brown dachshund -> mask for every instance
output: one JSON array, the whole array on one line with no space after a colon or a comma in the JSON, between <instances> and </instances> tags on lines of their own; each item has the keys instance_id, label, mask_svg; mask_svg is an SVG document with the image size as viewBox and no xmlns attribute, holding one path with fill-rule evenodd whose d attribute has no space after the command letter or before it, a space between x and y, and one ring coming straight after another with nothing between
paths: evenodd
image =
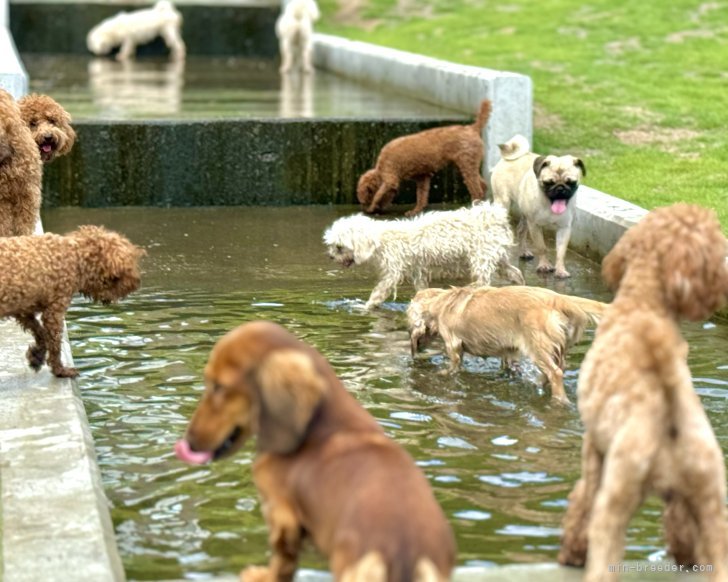
<instances>
[{"instance_id":1,"label":"brown dachshund","mask_svg":"<svg viewBox=\"0 0 728 582\"><path fill-rule=\"evenodd\" d=\"M268 526L272 556L268 567L247 567L240 576L245 581L292 580L303 540L309 536L320 551L327 555L336 581L434 582L448 580L454 564L456 549L452 531L426 480L409 455L386 435L373 417L348 393L325 358L281 327L269 322L252 322L234 329L215 344L205 370L205 391L184 437L175 447L177 456L186 462L202 463L228 456L237 451L251 435L257 435L257 456L252 470Z\"/></svg>"}]
</instances>

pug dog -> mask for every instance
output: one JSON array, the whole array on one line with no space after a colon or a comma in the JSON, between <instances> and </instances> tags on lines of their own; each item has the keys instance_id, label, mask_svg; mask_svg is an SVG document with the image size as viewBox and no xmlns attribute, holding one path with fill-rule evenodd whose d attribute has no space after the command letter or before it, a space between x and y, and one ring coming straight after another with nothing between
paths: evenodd
<instances>
[{"instance_id":1,"label":"pug dog","mask_svg":"<svg viewBox=\"0 0 728 582\"><path fill-rule=\"evenodd\" d=\"M530 259L534 257L528 246L529 234L538 261L537 272L541 273L554 272L556 278L569 278L570 274L565 267L565 256L570 237L575 208L575 198L582 178L586 176L586 167L582 160L571 155L560 156L550 155L544 156L531 152L527 139L518 134L504 144L499 145L502 158L496 165L491 174L491 185L494 201L507 208L515 206L520 215L517 233L521 258ZM556 261L553 267L549 261L543 235L543 228L556 229Z\"/></svg>"}]
</instances>

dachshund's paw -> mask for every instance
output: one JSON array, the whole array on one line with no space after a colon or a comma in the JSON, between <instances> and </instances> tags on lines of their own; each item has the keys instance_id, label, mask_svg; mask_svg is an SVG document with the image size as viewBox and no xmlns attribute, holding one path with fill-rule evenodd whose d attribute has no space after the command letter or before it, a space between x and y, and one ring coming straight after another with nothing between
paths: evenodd
<instances>
[{"instance_id":1,"label":"dachshund's paw","mask_svg":"<svg viewBox=\"0 0 728 582\"><path fill-rule=\"evenodd\" d=\"M249 566L240 573L240 582L267 582L272 579L271 577L269 568L260 566Z\"/></svg>"}]
</instances>

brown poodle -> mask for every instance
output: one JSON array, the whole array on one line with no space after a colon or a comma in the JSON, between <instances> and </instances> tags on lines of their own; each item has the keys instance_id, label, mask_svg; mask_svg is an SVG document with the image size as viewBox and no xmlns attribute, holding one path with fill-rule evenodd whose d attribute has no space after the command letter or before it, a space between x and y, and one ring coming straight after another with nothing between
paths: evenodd
<instances>
[{"instance_id":1,"label":"brown poodle","mask_svg":"<svg viewBox=\"0 0 728 582\"><path fill-rule=\"evenodd\" d=\"M377 160L375 168L364 173L359 180L357 188L357 197L367 213L372 213L385 208L391 204L403 180L413 180L417 182L416 206L405 214L409 216L419 213L427 206L431 179L434 174L450 163L454 163L461 173L472 200L483 199L488 188L480 173L480 168L484 155L484 146L481 134L491 114L491 101L483 100L476 121L469 125L455 125L430 129L415 134L394 139L383 147Z\"/></svg>"},{"instance_id":2,"label":"brown poodle","mask_svg":"<svg viewBox=\"0 0 728 582\"><path fill-rule=\"evenodd\" d=\"M38 149L28 128L22 120L19 106L10 94L0 88L0 237L33 234L40 210L41 198L42 164Z\"/></svg>"},{"instance_id":3,"label":"brown poodle","mask_svg":"<svg viewBox=\"0 0 728 582\"><path fill-rule=\"evenodd\" d=\"M724 302L728 290L727 241L713 212L694 205L678 204L653 211L626 233L603 261L603 279L617 292L613 303L607 308L581 370L577 394L580 413L585 426L582 454L582 475L570 495L559 560L563 564L580 566L587 562L586 581L614 580L619 574L608 569L622 560L624 539L629 520L649 493L658 494L667 505L663 518L669 550L679 565L712 565L711 580L728 580L728 538L726 530L726 480L723 454L693 386L687 362L688 346L680 334L679 319L699 320L708 317Z\"/></svg>"},{"instance_id":4,"label":"brown poodle","mask_svg":"<svg viewBox=\"0 0 728 582\"><path fill-rule=\"evenodd\" d=\"M71 116L59 103L49 96L45 95L32 94L23 97L18 102L23 120L30 129L34 140L38 147L43 162L48 163L70 152L76 139L76 134L70 124Z\"/></svg>"},{"instance_id":5,"label":"brown poodle","mask_svg":"<svg viewBox=\"0 0 728 582\"><path fill-rule=\"evenodd\" d=\"M83 226L65 236L51 234L0 239L0 317L14 317L25 331L33 334L35 343L30 346L26 355L31 369L39 370L48 354L48 363L54 375L61 377L76 377L77 370L62 366L60 355L64 316L74 294L78 292L92 300L107 304L125 297L140 286L138 259L146 253L120 235L96 226ZM36 318L36 314L42 315L42 323Z\"/></svg>"}]
</instances>

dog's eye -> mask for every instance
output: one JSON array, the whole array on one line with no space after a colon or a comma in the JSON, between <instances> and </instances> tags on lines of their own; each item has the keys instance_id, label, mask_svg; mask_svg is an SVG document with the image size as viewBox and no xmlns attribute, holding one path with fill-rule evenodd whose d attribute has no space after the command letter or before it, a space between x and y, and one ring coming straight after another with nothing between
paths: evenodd
<instances>
[{"instance_id":1,"label":"dog's eye","mask_svg":"<svg viewBox=\"0 0 728 582\"><path fill-rule=\"evenodd\" d=\"M48 118L47 121L52 125L56 125L57 123L56 119L52 118Z\"/></svg>"},{"instance_id":2,"label":"dog's eye","mask_svg":"<svg viewBox=\"0 0 728 582\"><path fill-rule=\"evenodd\" d=\"M548 181L543 181L544 188L545 187L549 188L552 187L554 185L554 181L550 180L546 180Z\"/></svg>"},{"instance_id":3,"label":"dog's eye","mask_svg":"<svg viewBox=\"0 0 728 582\"><path fill-rule=\"evenodd\" d=\"M566 184L570 186L574 184L575 184L575 180L571 179L572 178L567 178L565 181Z\"/></svg>"},{"instance_id":4,"label":"dog's eye","mask_svg":"<svg viewBox=\"0 0 728 582\"><path fill-rule=\"evenodd\" d=\"M35 120L31 120L29 124L29 127L33 129L36 127L37 127L37 121Z\"/></svg>"}]
</instances>

